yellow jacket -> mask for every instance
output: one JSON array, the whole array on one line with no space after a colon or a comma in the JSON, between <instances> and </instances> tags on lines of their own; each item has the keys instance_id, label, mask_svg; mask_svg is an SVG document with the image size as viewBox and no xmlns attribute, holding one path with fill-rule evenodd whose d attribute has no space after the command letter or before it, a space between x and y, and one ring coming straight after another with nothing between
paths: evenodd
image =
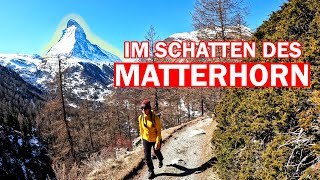
<instances>
[{"instance_id":1,"label":"yellow jacket","mask_svg":"<svg viewBox=\"0 0 320 180\"><path fill-rule=\"evenodd\" d=\"M139 120L140 134L141 139L142 139L146 140L150 142L154 142L159 143L161 140L161 122L159 117L152 112L152 116L153 116L155 123L153 128L152 123L152 122L149 115L144 114L139 116Z\"/></svg>"}]
</instances>

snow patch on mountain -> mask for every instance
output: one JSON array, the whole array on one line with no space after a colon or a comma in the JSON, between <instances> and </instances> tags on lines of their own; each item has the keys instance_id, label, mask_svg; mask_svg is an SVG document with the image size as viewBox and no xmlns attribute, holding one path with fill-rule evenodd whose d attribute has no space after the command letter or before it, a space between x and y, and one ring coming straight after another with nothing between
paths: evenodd
<instances>
[{"instance_id":1,"label":"snow patch on mountain","mask_svg":"<svg viewBox=\"0 0 320 180\"><path fill-rule=\"evenodd\" d=\"M26 81L38 87L43 87L41 84L46 77L45 73L42 70L42 66L44 62L44 59L38 55L33 55L13 54L0 54L0 65L1 65L15 71ZM38 81L41 80L42 78L42 81Z\"/></svg>"},{"instance_id":2,"label":"snow patch on mountain","mask_svg":"<svg viewBox=\"0 0 320 180\"><path fill-rule=\"evenodd\" d=\"M197 35L198 37L198 31L194 31L190 32L176 33L174 34L169 36L169 38L172 38L176 40L176 39L179 40L177 39L188 40L195 41L199 41Z\"/></svg>"},{"instance_id":3,"label":"snow patch on mountain","mask_svg":"<svg viewBox=\"0 0 320 180\"><path fill-rule=\"evenodd\" d=\"M193 41L199 41L199 37L201 37L201 33L203 33L209 36L210 37L215 38L216 35L222 31L222 29L217 27L215 30L209 29L205 29L201 31L194 31L188 32L176 33L171 35L166 39L170 39L178 41L186 41L184 40ZM228 27L225 31L227 36L234 36L235 34L239 34L239 29L241 29L241 32L243 36L248 36L248 37L252 36L252 30L248 27L241 25L239 26L232 26Z\"/></svg>"}]
</instances>

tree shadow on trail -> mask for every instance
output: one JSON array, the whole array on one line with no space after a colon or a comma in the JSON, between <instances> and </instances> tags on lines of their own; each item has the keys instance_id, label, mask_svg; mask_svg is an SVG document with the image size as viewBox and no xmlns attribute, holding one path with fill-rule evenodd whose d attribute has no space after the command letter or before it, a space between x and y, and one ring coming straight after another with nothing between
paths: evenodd
<instances>
[{"instance_id":1,"label":"tree shadow on trail","mask_svg":"<svg viewBox=\"0 0 320 180\"><path fill-rule=\"evenodd\" d=\"M199 167L190 169L180 165L175 164L167 165L168 166L174 167L185 172L179 173L162 173L156 174L156 177L161 176L167 176L180 177L187 176L193 174L198 174L203 172L210 168L216 163L217 159L216 157L213 157L205 163L200 166Z\"/></svg>"}]
</instances>

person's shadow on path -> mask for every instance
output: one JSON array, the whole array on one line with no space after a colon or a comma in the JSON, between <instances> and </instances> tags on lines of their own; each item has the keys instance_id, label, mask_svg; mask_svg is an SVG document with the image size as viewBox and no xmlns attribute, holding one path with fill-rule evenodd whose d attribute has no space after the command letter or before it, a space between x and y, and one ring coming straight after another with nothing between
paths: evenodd
<instances>
[{"instance_id":1,"label":"person's shadow on path","mask_svg":"<svg viewBox=\"0 0 320 180\"><path fill-rule=\"evenodd\" d=\"M175 164L167 165L168 166L174 167L185 172L179 173L162 173L156 174L156 177L161 176L166 176L181 177L190 175L195 173L196 174L202 173L203 172L210 168L214 165L217 160L217 158L215 157L213 157L205 163L200 166L199 167L190 169L180 165Z\"/></svg>"}]
</instances>

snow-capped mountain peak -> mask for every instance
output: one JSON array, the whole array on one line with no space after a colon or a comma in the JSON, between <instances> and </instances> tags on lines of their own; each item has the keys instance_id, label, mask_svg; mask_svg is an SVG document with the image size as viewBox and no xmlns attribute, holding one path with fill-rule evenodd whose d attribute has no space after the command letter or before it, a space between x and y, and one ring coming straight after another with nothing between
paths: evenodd
<instances>
[{"instance_id":1,"label":"snow-capped mountain peak","mask_svg":"<svg viewBox=\"0 0 320 180\"><path fill-rule=\"evenodd\" d=\"M64 29L61 37L57 44L50 49L47 54L49 56L53 56L62 55L68 57L80 58L81 59L103 62L114 62L121 61L121 59L113 54L104 50L98 46L94 44L91 43L87 38L85 32L78 22L72 19L70 19L67 24L67 27Z\"/></svg>"},{"instance_id":2,"label":"snow-capped mountain peak","mask_svg":"<svg viewBox=\"0 0 320 180\"><path fill-rule=\"evenodd\" d=\"M67 28L72 27L70 26L75 26L82 29L81 27L75 20L71 19L70 19L67 24Z\"/></svg>"},{"instance_id":3,"label":"snow-capped mountain peak","mask_svg":"<svg viewBox=\"0 0 320 180\"><path fill-rule=\"evenodd\" d=\"M87 40L86 37L86 35L83 29L75 20L71 19L70 19L67 24L67 28L63 31L63 34L61 38L65 38L70 36L68 35L72 35L70 37L74 38L76 42L77 41L83 41Z\"/></svg>"},{"instance_id":4,"label":"snow-capped mountain peak","mask_svg":"<svg viewBox=\"0 0 320 180\"><path fill-rule=\"evenodd\" d=\"M56 58L58 55L61 56L68 57L62 64L62 69L64 73L64 84L69 94L82 98L86 98L90 95L99 100L105 95L110 92L110 85L113 81L113 62L120 61L122 60L111 53L104 50L97 45L93 44L88 40L85 31L77 21L70 19L66 25L58 42L50 49L45 57L37 55L11 54L0 54L0 65L7 67L17 72L23 79L39 88L43 90L49 90L48 84L54 80L58 71L58 62Z\"/></svg>"}]
</instances>

